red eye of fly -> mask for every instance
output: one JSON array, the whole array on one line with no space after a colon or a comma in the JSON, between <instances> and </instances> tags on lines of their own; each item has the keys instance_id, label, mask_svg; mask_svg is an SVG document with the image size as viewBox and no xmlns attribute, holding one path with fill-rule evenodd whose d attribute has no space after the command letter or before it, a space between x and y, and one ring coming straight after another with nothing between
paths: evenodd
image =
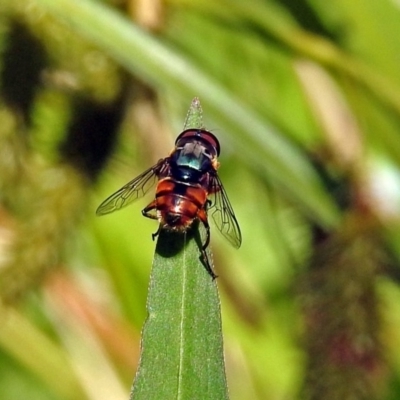
<instances>
[{"instance_id":1,"label":"red eye of fly","mask_svg":"<svg viewBox=\"0 0 400 400\"><path fill-rule=\"evenodd\" d=\"M218 139L210 132L205 130L199 129L190 129L183 131L177 138L175 144L176 146L182 139L186 139L194 138L194 139L202 141L205 145L212 146L215 150L217 154L218 157L220 153L220 145Z\"/></svg>"}]
</instances>

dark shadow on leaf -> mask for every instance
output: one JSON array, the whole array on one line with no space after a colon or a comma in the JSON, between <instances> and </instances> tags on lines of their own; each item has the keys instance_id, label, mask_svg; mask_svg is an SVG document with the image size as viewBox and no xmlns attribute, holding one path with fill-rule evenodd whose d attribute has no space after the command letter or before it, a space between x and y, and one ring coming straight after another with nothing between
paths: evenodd
<instances>
[{"instance_id":1,"label":"dark shadow on leaf","mask_svg":"<svg viewBox=\"0 0 400 400\"><path fill-rule=\"evenodd\" d=\"M165 229L161 229L159 235L156 248L156 253L165 258L169 258L174 256L183 250L184 246L191 240L192 240L195 234L199 235L197 227L198 224L194 223L193 226L187 229L186 232L182 231L177 231Z\"/></svg>"}]
</instances>

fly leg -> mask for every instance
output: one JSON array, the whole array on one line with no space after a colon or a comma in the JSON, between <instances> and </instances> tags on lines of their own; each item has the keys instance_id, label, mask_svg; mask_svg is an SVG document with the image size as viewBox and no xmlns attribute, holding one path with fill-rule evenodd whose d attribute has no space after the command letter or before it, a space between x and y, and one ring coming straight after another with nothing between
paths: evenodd
<instances>
[{"instance_id":1,"label":"fly leg","mask_svg":"<svg viewBox=\"0 0 400 400\"><path fill-rule=\"evenodd\" d=\"M152 233L152 240L154 241L155 239L159 234L161 230L161 225L160 223L159 227L156 232Z\"/></svg>"},{"instance_id":2,"label":"fly leg","mask_svg":"<svg viewBox=\"0 0 400 400\"><path fill-rule=\"evenodd\" d=\"M154 200L147 206L142 210L142 215L148 218L153 219L158 219L158 217L156 213L153 212L156 210L157 203L156 205L156 200ZM159 234L160 233L161 225L160 225L156 232L152 234L152 240L154 241L155 239Z\"/></svg>"},{"instance_id":3,"label":"fly leg","mask_svg":"<svg viewBox=\"0 0 400 400\"><path fill-rule=\"evenodd\" d=\"M201 256L202 260L205 265L206 270L212 278L213 280L217 278L217 276L214 272L213 270L207 254L206 250L210 243L210 227L208 221L207 215L205 209L199 210L199 211L197 216L203 224L206 230L206 239L204 244L202 245L201 250Z\"/></svg>"}]
</instances>

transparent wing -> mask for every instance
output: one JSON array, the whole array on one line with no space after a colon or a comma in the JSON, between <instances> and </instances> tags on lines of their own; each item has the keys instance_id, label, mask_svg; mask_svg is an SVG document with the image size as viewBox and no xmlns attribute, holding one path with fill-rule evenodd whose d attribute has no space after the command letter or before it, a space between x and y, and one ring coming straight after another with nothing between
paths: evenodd
<instances>
[{"instance_id":1,"label":"transparent wing","mask_svg":"<svg viewBox=\"0 0 400 400\"><path fill-rule=\"evenodd\" d=\"M116 211L142 197L152 188L157 180L168 167L168 158L160 160L157 164L147 170L125 185L102 202L96 211L97 216L104 215Z\"/></svg>"},{"instance_id":2,"label":"transparent wing","mask_svg":"<svg viewBox=\"0 0 400 400\"><path fill-rule=\"evenodd\" d=\"M208 215L212 217L217 227L224 236L234 247L239 248L241 244L242 240L241 232L232 207L230 203L221 181L217 174L211 178L209 193L209 198L211 202L208 207Z\"/></svg>"}]
</instances>

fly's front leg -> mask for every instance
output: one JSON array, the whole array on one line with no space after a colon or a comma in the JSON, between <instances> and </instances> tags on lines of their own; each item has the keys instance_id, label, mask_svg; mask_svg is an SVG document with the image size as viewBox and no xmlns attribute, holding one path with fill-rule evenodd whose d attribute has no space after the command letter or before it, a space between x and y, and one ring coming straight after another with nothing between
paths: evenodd
<instances>
[{"instance_id":1,"label":"fly's front leg","mask_svg":"<svg viewBox=\"0 0 400 400\"><path fill-rule=\"evenodd\" d=\"M159 227L155 233L152 233L152 240L154 241L155 239L159 234L161 230L161 225L159 225Z\"/></svg>"},{"instance_id":2,"label":"fly's front leg","mask_svg":"<svg viewBox=\"0 0 400 400\"><path fill-rule=\"evenodd\" d=\"M156 200L154 200L147 206L142 210L142 215L148 218L158 220L158 217L156 213L155 214L157 203L156 205ZM157 236L158 236L160 232L161 226L159 226L158 230L154 233L152 235L152 240L154 241Z\"/></svg>"},{"instance_id":3,"label":"fly's front leg","mask_svg":"<svg viewBox=\"0 0 400 400\"><path fill-rule=\"evenodd\" d=\"M210 227L208 221L207 215L205 209L203 209L198 212L198 217L203 224L206 230L206 239L204 244L202 245L201 252L202 259L205 265L205 267L207 271L214 281L217 277L213 270L207 254L206 250L210 243Z\"/></svg>"}]
</instances>

